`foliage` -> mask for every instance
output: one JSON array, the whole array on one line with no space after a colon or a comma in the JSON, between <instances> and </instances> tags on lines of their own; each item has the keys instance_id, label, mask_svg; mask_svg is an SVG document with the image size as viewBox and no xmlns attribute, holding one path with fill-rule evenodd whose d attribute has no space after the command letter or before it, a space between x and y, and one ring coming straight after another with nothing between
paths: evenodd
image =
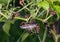
<instances>
[{"instance_id":1,"label":"foliage","mask_svg":"<svg viewBox=\"0 0 60 42\"><path fill-rule=\"evenodd\" d=\"M0 42L60 42L59 40L60 38L60 25L59 27L60 23L60 0L0 0ZM21 25L21 23L24 23L26 25ZM29 30L31 31L26 31Z\"/></svg>"}]
</instances>

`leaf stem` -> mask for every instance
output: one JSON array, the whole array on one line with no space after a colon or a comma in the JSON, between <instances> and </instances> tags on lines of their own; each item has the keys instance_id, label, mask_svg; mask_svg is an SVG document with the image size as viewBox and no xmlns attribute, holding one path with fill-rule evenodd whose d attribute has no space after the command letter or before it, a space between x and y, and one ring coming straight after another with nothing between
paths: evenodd
<instances>
[{"instance_id":1,"label":"leaf stem","mask_svg":"<svg viewBox=\"0 0 60 42\"><path fill-rule=\"evenodd\" d=\"M45 22L54 15L51 15L45 19L44 20L43 22Z\"/></svg>"},{"instance_id":2,"label":"leaf stem","mask_svg":"<svg viewBox=\"0 0 60 42\"><path fill-rule=\"evenodd\" d=\"M45 42L47 32L47 28L45 28L45 30L43 38L43 42Z\"/></svg>"},{"instance_id":3,"label":"leaf stem","mask_svg":"<svg viewBox=\"0 0 60 42\"><path fill-rule=\"evenodd\" d=\"M55 42L58 42L58 38L54 31L52 29L51 32L53 35L53 39L54 37Z\"/></svg>"},{"instance_id":4,"label":"leaf stem","mask_svg":"<svg viewBox=\"0 0 60 42\"><path fill-rule=\"evenodd\" d=\"M8 17L2 13L0 13L0 15L4 16L7 20L8 18Z\"/></svg>"},{"instance_id":5,"label":"leaf stem","mask_svg":"<svg viewBox=\"0 0 60 42\"><path fill-rule=\"evenodd\" d=\"M18 17L15 17L15 19L19 19L22 20L27 21L27 19Z\"/></svg>"},{"instance_id":6,"label":"leaf stem","mask_svg":"<svg viewBox=\"0 0 60 42\"><path fill-rule=\"evenodd\" d=\"M18 11L16 12L19 12L26 8L28 6L33 3L33 1L31 2Z\"/></svg>"},{"instance_id":7,"label":"leaf stem","mask_svg":"<svg viewBox=\"0 0 60 42\"><path fill-rule=\"evenodd\" d=\"M21 37L22 37L25 32L25 30L21 35L17 41L18 42L20 42Z\"/></svg>"},{"instance_id":8,"label":"leaf stem","mask_svg":"<svg viewBox=\"0 0 60 42\"><path fill-rule=\"evenodd\" d=\"M10 0L8 0L7 7L6 5L6 9L7 11L10 1Z\"/></svg>"},{"instance_id":9,"label":"leaf stem","mask_svg":"<svg viewBox=\"0 0 60 42\"><path fill-rule=\"evenodd\" d=\"M37 35L38 38L40 42L41 42L41 39L39 35Z\"/></svg>"}]
</instances>

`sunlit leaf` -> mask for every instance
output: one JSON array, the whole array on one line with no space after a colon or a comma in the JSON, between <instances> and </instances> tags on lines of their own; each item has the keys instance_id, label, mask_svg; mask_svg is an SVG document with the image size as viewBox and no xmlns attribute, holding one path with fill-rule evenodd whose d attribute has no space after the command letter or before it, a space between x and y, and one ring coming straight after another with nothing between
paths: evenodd
<instances>
[{"instance_id":1,"label":"sunlit leaf","mask_svg":"<svg viewBox=\"0 0 60 42\"><path fill-rule=\"evenodd\" d=\"M42 7L46 10L48 10L49 6L49 3L46 1L42 2L40 2L38 3L38 7Z\"/></svg>"},{"instance_id":2,"label":"sunlit leaf","mask_svg":"<svg viewBox=\"0 0 60 42\"><path fill-rule=\"evenodd\" d=\"M53 7L57 13L57 19L59 19L60 17L60 6L56 5L53 5Z\"/></svg>"},{"instance_id":3,"label":"sunlit leaf","mask_svg":"<svg viewBox=\"0 0 60 42\"><path fill-rule=\"evenodd\" d=\"M53 5L53 7L55 10L56 11L59 13L60 13L60 6L56 5Z\"/></svg>"},{"instance_id":4,"label":"sunlit leaf","mask_svg":"<svg viewBox=\"0 0 60 42\"><path fill-rule=\"evenodd\" d=\"M60 3L60 0L46 0L48 1L54 3L52 2L59 1Z\"/></svg>"}]
</instances>

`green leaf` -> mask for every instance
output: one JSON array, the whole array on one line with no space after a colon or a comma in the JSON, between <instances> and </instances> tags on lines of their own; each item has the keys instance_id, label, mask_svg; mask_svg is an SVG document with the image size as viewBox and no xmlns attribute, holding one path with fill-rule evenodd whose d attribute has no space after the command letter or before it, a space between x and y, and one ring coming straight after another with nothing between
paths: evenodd
<instances>
[{"instance_id":1,"label":"green leaf","mask_svg":"<svg viewBox=\"0 0 60 42\"><path fill-rule=\"evenodd\" d=\"M7 34L9 35L10 25L11 23L8 19L8 22L7 20L3 26L3 31Z\"/></svg>"},{"instance_id":2,"label":"green leaf","mask_svg":"<svg viewBox=\"0 0 60 42\"><path fill-rule=\"evenodd\" d=\"M23 34L21 41L22 42L29 36L29 32L28 34L27 32Z\"/></svg>"},{"instance_id":3,"label":"green leaf","mask_svg":"<svg viewBox=\"0 0 60 42\"><path fill-rule=\"evenodd\" d=\"M38 7L42 7L46 10L48 10L49 6L49 3L46 1L42 1L44 2L39 2L38 5Z\"/></svg>"},{"instance_id":4,"label":"green leaf","mask_svg":"<svg viewBox=\"0 0 60 42\"><path fill-rule=\"evenodd\" d=\"M52 3L55 1L58 1L56 0L46 0Z\"/></svg>"},{"instance_id":5,"label":"green leaf","mask_svg":"<svg viewBox=\"0 0 60 42\"><path fill-rule=\"evenodd\" d=\"M0 0L0 4L1 3L7 4L8 2L9 1L11 2L11 0L5 0Z\"/></svg>"},{"instance_id":6,"label":"green leaf","mask_svg":"<svg viewBox=\"0 0 60 42\"><path fill-rule=\"evenodd\" d=\"M56 11L57 19L59 19L60 17L60 6L56 5L52 5L54 10Z\"/></svg>"},{"instance_id":7,"label":"green leaf","mask_svg":"<svg viewBox=\"0 0 60 42\"><path fill-rule=\"evenodd\" d=\"M0 9L2 8L2 4L0 4ZM1 10L0 11L1 13Z\"/></svg>"},{"instance_id":8,"label":"green leaf","mask_svg":"<svg viewBox=\"0 0 60 42\"><path fill-rule=\"evenodd\" d=\"M52 2L59 1L60 3L60 0L46 0Z\"/></svg>"},{"instance_id":9,"label":"green leaf","mask_svg":"<svg viewBox=\"0 0 60 42\"><path fill-rule=\"evenodd\" d=\"M60 13L60 6L56 5L53 5L53 9L54 8L56 12Z\"/></svg>"}]
</instances>

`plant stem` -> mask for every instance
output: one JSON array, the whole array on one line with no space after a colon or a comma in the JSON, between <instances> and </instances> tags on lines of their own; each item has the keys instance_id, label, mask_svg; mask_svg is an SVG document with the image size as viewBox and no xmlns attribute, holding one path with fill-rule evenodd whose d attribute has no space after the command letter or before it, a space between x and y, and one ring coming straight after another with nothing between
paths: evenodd
<instances>
[{"instance_id":1,"label":"plant stem","mask_svg":"<svg viewBox=\"0 0 60 42\"><path fill-rule=\"evenodd\" d=\"M40 35L37 35L40 42L41 42L41 40L39 36Z\"/></svg>"},{"instance_id":2,"label":"plant stem","mask_svg":"<svg viewBox=\"0 0 60 42\"><path fill-rule=\"evenodd\" d=\"M39 14L37 17L39 17L44 14L45 10L44 10L40 13Z\"/></svg>"},{"instance_id":3,"label":"plant stem","mask_svg":"<svg viewBox=\"0 0 60 42\"><path fill-rule=\"evenodd\" d=\"M39 18L33 18L35 19L43 22L43 19Z\"/></svg>"},{"instance_id":4,"label":"plant stem","mask_svg":"<svg viewBox=\"0 0 60 42\"><path fill-rule=\"evenodd\" d=\"M51 32L53 35L53 39L54 37L55 42L58 42L58 38L54 31L52 29Z\"/></svg>"},{"instance_id":5,"label":"plant stem","mask_svg":"<svg viewBox=\"0 0 60 42\"><path fill-rule=\"evenodd\" d=\"M34 19L36 17L40 9L41 8L38 8L36 13L34 15Z\"/></svg>"},{"instance_id":6,"label":"plant stem","mask_svg":"<svg viewBox=\"0 0 60 42\"><path fill-rule=\"evenodd\" d=\"M17 41L18 42L20 42L21 37L22 37L25 32L25 30L21 35Z\"/></svg>"},{"instance_id":7,"label":"plant stem","mask_svg":"<svg viewBox=\"0 0 60 42\"><path fill-rule=\"evenodd\" d=\"M45 19L44 20L43 22L45 22L54 15L51 15Z\"/></svg>"},{"instance_id":8,"label":"plant stem","mask_svg":"<svg viewBox=\"0 0 60 42\"><path fill-rule=\"evenodd\" d=\"M43 42L45 42L47 32L47 28L45 28L45 30L43 38Z\"/></svg>"},{"instance_id":9,"label":"plant stem","mask_svg":"<svg viewBox=\"0 0 60 42\"><path fill-rule=\"evenodd\" d=\"M55 42L58 42L58 39L56 35Z\"/></svg>"},{"instance_id":10,"label":"plant stem","mask_svg":"<svg viewBox=\"0 0 60 42\"><path fill-rule=\"evenodd\" d=\"M15 19L19 19L22 20L27 21L27 19L18 17L15 17Z\"/></svg>"},{"instance_id":11,"label":"plant stem","mask_svg":"<svg viewBox=\"0 0 60 42\"><path fill-rule=\"evenodd\" d=\"M8 0L7 7L6 5L6 9L7 11L10 1L10 0Z\"/></svg>"},{"instance_id":12,"label":"plant stem","mask_svg":"<svg viewBox=\"0 0 60 42\"><path fill-rule=\"evenodd\" d=\"M49 10L47 10L46 19L48 16Z\"/></svg>"},{"instance_id":13,"label":"plant stem","mask_svg":"<svg viewBox=\"0 0 60 42\"><path fill-rule=\"evenodd\" d=\"M7 20L8 18L8 17L2 13L0 13L0 15L4 16Z\"/></svg>"},{"instance_id":14,"label":"plant stem","mask_svg":"<svg viewBox=\"0 0 60 42\"><path fill-rule=\"evenodd\" d=\"M19 12L26 8L28 6L33 3L33 1L31 2L18 11L16 12Z\"/></svg>"},{"instance_id":15,"label":"plant stem","mask_svg":"<svg viewBox=\"0 0 60 42\"><path fill-rule=\"evenodd\" d=\"M60 34L56 36L59 38L60 36Z\"/></svg>"}]
</instances>

